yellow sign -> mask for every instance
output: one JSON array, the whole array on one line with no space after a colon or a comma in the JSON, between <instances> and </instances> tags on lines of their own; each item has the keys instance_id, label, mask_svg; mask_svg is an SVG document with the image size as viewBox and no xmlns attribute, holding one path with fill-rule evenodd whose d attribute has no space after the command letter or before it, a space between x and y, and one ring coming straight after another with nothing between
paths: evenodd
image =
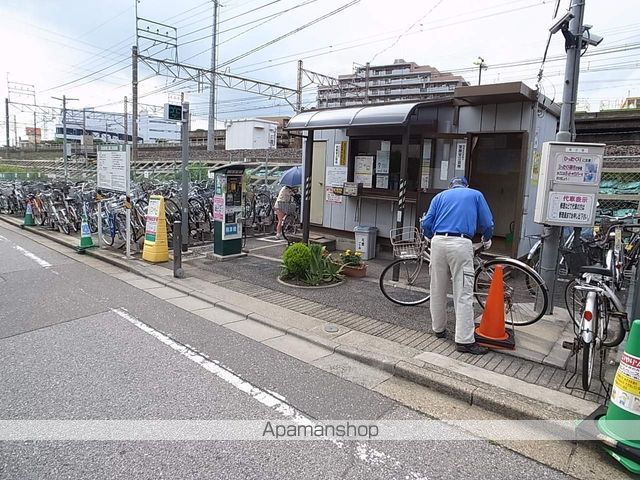
<instances>
[{"instance_id":1,"label":"yellow sign","mask_svg":"<svg viewBox=\"0 0 640 480\"><path fill-rule=\"evenodd\" d=\"M541 151L534 151L532 157L533 159L532 166L531 185L538 185L540 169L541 159Z\"/></svg>"},{"instance_id":2,"label":"yellow sign","mask_svg":"<svg viewBox=\"0 0 640 480\"><path fill-rule=\"evenodd\" d=\"M611 397L611 402L615 404L619 407L637 415L640 414L640 358L636 357L625 352L622 357L614 381Z\"/></svg>"},{"instance_id":3,"label":"yellow sign","mask_svg":"<svg viewBox=\"0 0 640 480\"><path fill-rule=\"evenodd\" d=\"M341 141L341 144L339 165L344 166L348 165L347 164L347 148L348 142L346 141Z\"/></svg>"},{"instance_id":4,"label":"yellow sign","mask_svg":"<svg viewBox=\"0 0 640 480\"><path fill-rule=\"evenodd\" d=\"M149 204L147 208L146 220L145 237L143 251L143 259L150 262L155 263L165 262L169 260L166 218L163 196L150 196Z\"/></svg>"}]
</instances>

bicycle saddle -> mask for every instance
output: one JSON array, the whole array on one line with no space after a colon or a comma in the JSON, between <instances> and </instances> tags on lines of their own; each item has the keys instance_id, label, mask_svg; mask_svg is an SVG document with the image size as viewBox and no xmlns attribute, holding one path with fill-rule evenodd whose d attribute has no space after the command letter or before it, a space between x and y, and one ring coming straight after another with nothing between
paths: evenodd
<instances>
[{"instance_id":1,"label":"bicycle saddle","mask_svg":"<svg viewBox=\"0 0 640 480\"><path fill-rule=\"evenodd\" d=\"M603 267L593 266L585 266L580 268L579 272L582 274L587 273L605 276L607 277L611 277L611 271L608 269Z\"/></svg>"}]
</instances>

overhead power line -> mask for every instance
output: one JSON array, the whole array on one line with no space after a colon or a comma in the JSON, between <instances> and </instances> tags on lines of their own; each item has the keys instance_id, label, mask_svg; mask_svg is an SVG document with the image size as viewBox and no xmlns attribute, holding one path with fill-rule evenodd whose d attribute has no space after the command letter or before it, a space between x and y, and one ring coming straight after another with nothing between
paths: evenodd
<instances>
[{"instance_id":1,"label":"overhead power line","mask_svg":"<svg viewBox=\"0 0 640 480\"><path fill-rule=\"evenodd\" d=\"M286 33L270 41L256 47L244 53L226 61L220 64L219 67L223 67L263 49L288 37L337 14L349 8L354 5L358 4L362 0L351 0L351 1L334 10L314 19L309 22Z\"/></svg>"}]
</instances>

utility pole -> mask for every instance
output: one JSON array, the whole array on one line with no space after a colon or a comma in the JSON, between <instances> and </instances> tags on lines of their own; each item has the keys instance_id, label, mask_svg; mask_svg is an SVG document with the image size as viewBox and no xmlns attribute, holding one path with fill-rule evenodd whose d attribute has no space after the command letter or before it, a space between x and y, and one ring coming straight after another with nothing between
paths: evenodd
<instances>
[{"instance_id":1,"label":"utility pole","mask_svg":"<svg viewBox=\"0 0 640 480\"><path fill-rule=\"evenodd\" d=\"M38 146L37 137L37 122L36 113L34 110L33 115L33 125L34 145L34 151L37 151Z\"/></svg>"},{"instance_id":2,"label":"utility pole","mask_svg":"<svg viewBox=\"0 0 640 480\"><path fill-rule=\"evenodd\" d=\"M132 50L132 139L131 160L131 164L135 165L137 161L137 152L138 130L138 120L137 120L138 104L138 47L133 45Z\"/></svg>"},{"instance_id":3,"label":"utility pole","mask_svg":"<svg viewBox=\"0 0 640 480\"><path fill-rule=\"evenodd\" d=\"M211 79L209 105L208 129L207 134L207 151L215 151L215 121L216 99L216 69L217 65L216 61L217 39L217 20L218 0L213 0L213 15L212 38L211 61Z\"/></svg>"},{"instance_id":4,"label":"utility pole","mask_svg":"<svg viewBox=\"0 0 640 480\"><path fill-rule=\"evenodd\" d=\"M571 126L575 111L575 100L577 96L580 57L583 40L583 21L585 0L573 0L569 11L573 16L569 22L568 29L564 29L566 57L565 73L562 104L558 131L556 137L556 141L563 142L572 142ZM557 226L545 226L543 236L544 240L541 258L540 273L548 288L552 299L554 298L556 284L558 263L558 254L560 246L562 228ZM553 301L550 301L547 313L553 314Z\"/></svg>"},{"instance_id":5,"label":"utility pole","mask_svg":"<svg viewBox=\"0 0 640 480\"><path fill-rule=\"evenodd\" d=\"M9 154L10 144L10 138L9 107L9 99L5 97L5 112L6 134L6 146L7 158Z\"/></svg>"},{"instance_id":6,"label":"utility pole","mask_svg":"<svg viewBox=\"0 0 640 480\"><path fill-rule=\"evenodd\" d=\"M82 109L83 117L83 136L82 140L83 154L85 162L85 165L88 161L88 159L86 145L86 107Z\"/></svg>"},{"instance_id":7,"label":"utility pole","mask_svg":"<svg viewBox=\"0 0 640 480\"><path fill-rule=\"evenodd\" d=\"M478 81L478 85L481 85L481 77L482 71L488 69L488 66L484 63L484 59L482 57L478 57L476 61L474 61L474 65L478 65L479 71Z\"/></svg>"},{"instance_id":8,"label":"utility pole","mask_svg":"<svg viewBox=\"0 0 640 480\"><path fill-rule=\"evenodd\" d=\"M128 143L128 101L127 96L124 96L124 144L127 145Z\"/></svg>"},{"instance_id":9,"label":"utility pole","mask_svg":"<svg viewBox=\"0 0 640 480\"><path fill-rule=\"evenodd\" d=\"M300 113L302 110L302 88L303 64L302 60L298 60L297 84L296 89L297 93L296 104L296 113Z\"/></svg>"},{"instance_id":10,"label":"utility pole","mask_svg":"<svg viewBox=\"0 0 640 480\"><path fill-rule=\"evenodd\" d=\"M65 181L68 177L68 169L67 146L67 139L66 116L66 102L68 101L79 100L72 98L68 98L64 94L62 98L56 97L51 98L62 101L62 115L63 137L63 151L64 169Z\"/></svg>"},{"instance_id":11,"label":"utility pole","mask_svg":"<svg viewBox=\"0 0 640 480\"><path fill-rule=\"evenodd\" d=\"M19 147L18 137L17 130L17 121L15 113L13 117L14 127L14 145L16 148Z\"/></svg>"}]
</instances>

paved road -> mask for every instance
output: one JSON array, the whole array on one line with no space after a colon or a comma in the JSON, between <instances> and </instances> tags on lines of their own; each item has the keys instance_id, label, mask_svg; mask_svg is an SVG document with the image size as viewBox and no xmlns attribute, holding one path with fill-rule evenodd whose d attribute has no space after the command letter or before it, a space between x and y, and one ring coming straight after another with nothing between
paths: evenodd
<instances>
[{"instance_id":1,"label":"paved road","mask_svg":"<svg viewBox=\"0 0 640 480\"><path fill-rule=\"evenodd\" d=\"M2 367L0 398L1 420L232 420L281 421L294 418L315 420L420 419L426 418L376 393L276 351L138 289L129 284L32 241L0 225L0 363ZM0 441L0 479L79 478L183 479L380 478L490 478L553 479L566 477L554 470L485 441L407 442L253 441L134 441L124 439L109 441Z\"/></svg>"}]
</instances>

